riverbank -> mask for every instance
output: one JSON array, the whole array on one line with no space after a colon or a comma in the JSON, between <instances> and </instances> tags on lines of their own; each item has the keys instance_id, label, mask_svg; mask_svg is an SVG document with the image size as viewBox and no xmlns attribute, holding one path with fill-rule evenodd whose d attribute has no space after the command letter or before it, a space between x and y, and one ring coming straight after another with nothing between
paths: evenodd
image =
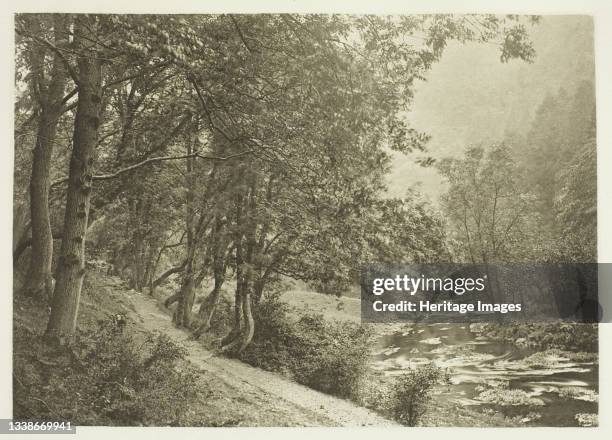
<instances>
[{"instance_id":1,"label":"riverbank","mask_svg":"<svg viewBox=\"0 0 612 440\"><path fill-rule=\"evenodd\" d=\"M193 370L197 379L192 385L197 392L197 402L190 406L192 426L390 426L394 423L349 401L333 397L298 384L281 376L252 367L234 359L225 358L205 349L202 344L189 339L189 334L174 327L168 314L163 312L154 299L127 289L121 280L97 273L89 273L81 302L78 326L81 332L87 332L97 328L98 323L115 314L124 314L129 318L125 331L144 337L159 332L187 350L186 363L178 365L179 370ZM42 338L47 317L47 308L35 302L16 295L14 302L14 373L15 380L14 413L15 418L39 417L62 412L59 402L41 402L35 387L47 378L60 377L54 370L68 368L46 350Z\"/></svg>"},{"instance_id":2,"label":"riverbank","mask_svg":"<svg viewBox=\"0 0 612 440\"><path fill-rule=\"evenodd\" d=\"M588 335L589 344L582 343L583 350L597 345L597 327L555 323L509 326L440 324L424 325L391 323L369 325L372 335L372 357L368 379L372 388L382 388L399 375L432 362L449 371L452 383L436 390L421 424L425 426L591 426L597 423L598 402L598 352L575 350L576 340L586 340L571 336ZM318 294L302 288L285 291L280 298L291 307L292 312L296 317L310 313L319 313L329 322L360 323L360 299ZM379 395L371 399L365 398L359 402L375 409Z\"/></svg>"},{"instance_id":3,"label":"riverbank","mask_svg":"<svg viewBox=\"0 0 612 440\"><path fill-rule=\"evenodd\" d=\"M402 324L369 325L371 357L357 397L351 401L331 396L295 382L289 375L274 373L217 354L218 341L213 336L194 342L188 333L173 327L168 310L163 307L164 291L155 298L130 290L117 278L94 272L87 275L78 326L82 333L92 332L113 314L125 314L128 318L127 330L140 340L157 332L187 351L187 356L177 369L195 372L197 379L194 383L197 400L188 419L195 426L385 426L394 424L381 405L385 387L393 385L393 379L412 369L433 362L450 372L450 384L435 387L419 426L576 426L596 423L597 401L597 357L560 351L526 349L513 353L515 344L501 344L480 332L440 325L424 327ZM53 402L38 402L36 387L41 386L63 368L73 368L72 361L66 364L52 362L41 338L47 318L47 308L38 302L16 296L14 304L15 414L22 417L45 414L58 410ZM296 320L314 313L329 323L345 323L350 326L358 325L360 300L319 294L302 289L293 289L282 294L279 299L288 306L288 313Z\"/></svg>"},{"instance_id":4,"label":"riverbank","mask_svg":"<svg viewBox=\"0 0 612 440\"><path fill-rule=\"evenodd\" d=\"M419 338L410 343L434 349L442 336L442 341L449 336L448 328L439 333L444 327L424 329L418 329L412 324L368 324L368 330L372 335L368 344L373 355L367 365L368 372L360 385L355 401L387 416L392 417L381 405L382 401L389 398L389 393L380 391L392 385L395 378L413 368L422 366L431 361L438 361L443 368L448 368L451 372L451 385L436 387L426 412L419 425L428 426L535 426L541 421L530 408L513 408L513 411L504 411L462 395L462 385L452 381L461 377L462 372L453 370L453 361L455 366L462 361L462 353L458 352L424 358L413 345L399 353L402 348L395 345L389 339L398 338L412 333ZM281 294L280 300L288 306L289 313L296 322L305 316L319 314L331 325L342 323L353 325L359 324L359 299L339 297L319 294L305 289L291 289ZM202 343L212 350L219 340L210 336L202 338ZM278 367L274 362L265 367L278 371ZM228 288L226 306L230 304L231 289ZM393 363L397 354L402 356L397 363ZM427 344L420 344L418 340L424 340ZM160 295L160 307L164 296ZM380 365L386 359L387 365ZM273 346L275 341L269 341Z\"/></svg>"}]
</instances>

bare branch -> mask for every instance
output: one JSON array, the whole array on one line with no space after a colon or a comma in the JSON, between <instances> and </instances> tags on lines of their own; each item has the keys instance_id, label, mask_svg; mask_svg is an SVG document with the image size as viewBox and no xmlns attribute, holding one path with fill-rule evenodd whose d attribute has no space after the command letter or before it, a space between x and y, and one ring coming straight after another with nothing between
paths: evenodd
<instances>
[{"instance_id":1,"label":"bare branch","mask_svg":"<svg viewBox=\"0 0 612 440\"><path fill-rule=\"evenodd\" d=\"M157 287L162 284L162 282L170 276L176 273L182 272L185 267L186 267L188 261L186 258L182 263L177 266L171 268L166 271L155 280L153 281L152 286L153 288Z\"/></svg>"},{"instance_id":2,"label":"bare branch","mask_svg":"<svg viewBox=\"0 0 612 440\"><path fill-rule=\"evenodd\" d=\"M255 52L249 45L246 40L246 38L238 24L233 14L229 14L229 17L233 24L242 42L247 49L251 53Z\"/></svg>"},{"instance_id":3,"label":"bare branch","mask_svg":"<svg viewBox=\"0 0 612 440\"><path fill-rule=\"evenodd\" d=\"M165 156L150 158L135 164L119 170L113 173L100 175L94 175L92 178L93 181L101 181L116 178L126 173L137 169L143 166L153 163L172 160L179 160L191 158L197 158L205 160L225 161L252 153L252 150L248 150L227 156L219 156L203 155L198 152L184 155L174 156ZM67 182L69 178L63 178L55 181L51 184L51 188Z\"/></svg>"},{"instance_id":4,"label":"bare branch","mask_svg":"<svg viewBox=\"0 0 612 440\"><path fill-rule=\"evenodd\" d=\"M107 89L112 86L116 85L129 80L134 79L140 76L155 70L155 69L168 67L171 64L168 62L164 62L150 66L147 66L139 71L129 75L113 80L107 83L103 87L103 89Z\"/></svg>"},{"instance_id":5,"label":"bare branch","mask_svg":"<svg viewBox=\"0 0 612 440\"><path fill-rule=\"evenodd\" d=\"M73 96L75 96L78 90L76 87L62 99L61 104L62 105L66 104Z\"/></svg>"},{"instance_id":6,"label":"bare branch","mask_svg":"<svg viewBox=\"0 0 612 440\"><path fill-rule=\"evenodd\" d=\"M189 82L194 86L195 90L204 110L210 126L213 129L218 131L226 140L232 144L234 144L234 140L220 127L215 124L212 118L212 114L210 112L207 104L195 79L191 74L188 77Z\"/></svg>"}]
</instances>

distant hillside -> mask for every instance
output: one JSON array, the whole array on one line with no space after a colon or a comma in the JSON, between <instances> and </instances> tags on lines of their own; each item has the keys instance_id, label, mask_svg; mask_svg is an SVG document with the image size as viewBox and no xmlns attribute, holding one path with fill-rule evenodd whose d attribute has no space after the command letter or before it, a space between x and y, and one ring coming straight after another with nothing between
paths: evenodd
<instances>
[{"instance_id":1,"label":"distant hillside","mask_svg":"<svg viewBox=\"0 0 612 440\"><path fill-rule=\"evenodd\" d=\"M506 64L500 63L498 49L495 45L460 44L453 41L439 63L435 64L427 76L427 80L417 86L412 110L408 116L412 125L417 129L426 132L432 136L429 146L429 155L435 158L457 155L466 145L501 140L507 133L528 131L536 108L548 94L554 94L562 87L571 95L583 79L594 81L593 23L590 16L550 16L543 18L539 24L531 29L537 56L532 64L514 60ZM434 201L445 190L435 169L425 169L415 164L413 158L397 154L389 178L389 196L402 196L409 187L416 185Z\"/></svg>"}]
</instances>

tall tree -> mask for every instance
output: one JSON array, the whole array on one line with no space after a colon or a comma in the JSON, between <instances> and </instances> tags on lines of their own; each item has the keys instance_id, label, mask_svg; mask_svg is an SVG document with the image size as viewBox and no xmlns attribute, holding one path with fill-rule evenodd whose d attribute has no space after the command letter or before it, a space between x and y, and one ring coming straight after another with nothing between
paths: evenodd
<instances>
[{"instance_id":1,"label":"tall tree","mask_svg":"<svg viewBox=\"0 0 612 440\"><path fill-rule=\"evenodd\" d=\"M441 173L447 179L450 186L446 194L442 198L442 205L445 213L450 222L458 246L455 251L460 260L475 263L491 263L529 261L533 258L538 243L537 230L537 214L535 208L535 198L533 194L521 191L517 179L517 169L509 147L503 144L496 144L489 148L479 147L468 148L462 159L444 159L438 166Z\"/></svg>"},{"instance_id":2,"label":"tall tree","mask_svg":"<svg viewBox=\"0 0 612 440\"><path fill-rule=\"evenodd\" d=\"M22 15L18 17L17 32L25 41L28 64L30 88L38 109L36 137L30 181L30 214L32 235L29 271L24 289L27 294L50 302L53 290L52 273L53 243L49 209L49 191L53 151L59 119L63 112L66 99L64 95L68 77L65 59L61 51L66 49L68 42L67 34L69 19L65 14L48 15L43 19L30 15Z\"/></svg>"},{"instance_id":3,"label":"tall tree","mask_svg":"<svg viewBox=\"0 0 612 440\"><path fill-rule=\"evenodd\" d=\"M48 338L62 343L75 332L80 295L85 271L85 248L92 184L94 157L102 109L102 65L96 41L96 32L103 26L101 17L85 15L80 15L75 18L74 45L77 54L77 71L78 101L74 123L73 148L70 164L62 243L57 272L57 281L53 298L51 313L46 333Z\"/></svg>"}]
</instances>

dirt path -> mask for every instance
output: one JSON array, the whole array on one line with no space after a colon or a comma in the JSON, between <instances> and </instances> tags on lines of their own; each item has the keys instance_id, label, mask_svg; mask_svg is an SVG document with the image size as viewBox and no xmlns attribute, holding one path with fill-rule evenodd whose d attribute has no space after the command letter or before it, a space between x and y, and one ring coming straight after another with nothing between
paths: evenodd
<instances>
[{"instance_id":1,"label":"dirt path","mask_svg":"<svg viewBox=\"0 0 612 440\"><path fill-rule=\"evenodd\" d=\"M174 327L169 316L159 309L156 301L144 295L131 295L130 299L134 305L136 316L131 317L138 320L147 330L164 332L176 342L181 344L189 349L188 359L197 367L217 377L229 385L249 393L259 394L267 400L271 398L286 410L292 408L315 425L340 426L393 426L395 423L351 402L324 394L293 382L277 374L258 369L236 360L217 356L203 347L200 343L189 339L186 332Z\"/></svg>"}]
</instances>

